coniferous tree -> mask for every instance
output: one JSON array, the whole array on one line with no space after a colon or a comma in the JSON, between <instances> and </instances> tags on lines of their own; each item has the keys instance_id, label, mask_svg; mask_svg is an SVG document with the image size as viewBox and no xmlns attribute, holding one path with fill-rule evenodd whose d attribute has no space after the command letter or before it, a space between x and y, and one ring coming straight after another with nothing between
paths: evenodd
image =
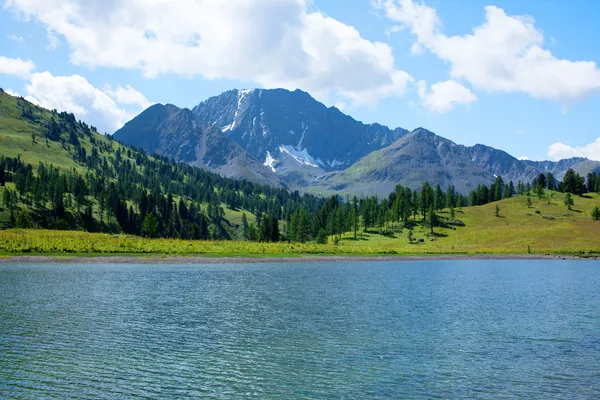
<instances>
[{"instance_id":1,"label":"coniferous tree","mask_svg":"<svg viewBox=\"0 0 600 400\"><path fill-rule=\"evenodd\" d=\"M327 244L328 240L327 234L325 230L326 229L321 228L319 231L319 232L316 237L316 243L319 244Z\"/></svg>"},{"instance_id":2,"label":"coniferous tree","mask_svg":"<svg viewBox=\"0 0 600 400\"><path fill-rule=\"evenodd\" d=\"M569 208L567 209L571 210L573 205L574 205L574 201L572 196L570 192L567 192L566 196L565 197L564 204Z\"/></svg>"},{"instance_id":3,"label":"coniferous tree","mask_svg":"<svg viewBox=\"0 0 600 400\"><path fill-rule=\"evenodd\" d=\"M593 220L595 221L599 221L600 219L600 207L597 206L596 205L592 211L591 215Z\"/></svg>"},{"instance_id":4,"label":"coniferous tree","mask_svg":"<svg viewBox=\"0 0 600 400\"><path fill-rule=\"evenodd\" d=\"M437 227L439 224L439 218L434 209L433 206L432 207L431 206L427 215L427 225L429 226L431 235L435 234L434 233L434 227Z\"/></svg>"}]
</instances>

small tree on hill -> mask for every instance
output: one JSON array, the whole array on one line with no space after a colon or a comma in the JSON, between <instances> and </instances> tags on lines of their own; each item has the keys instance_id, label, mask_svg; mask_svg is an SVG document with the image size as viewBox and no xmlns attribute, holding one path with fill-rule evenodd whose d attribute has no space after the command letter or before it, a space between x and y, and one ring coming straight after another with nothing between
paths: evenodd
<instances>
[{"instance_id":1,"label":"small tree on hill","mask_svg":"<svg viewBox=\"0 0 600 400\"><path fill-rule=\"evenodd\" d=\"M595 206L593 210L591 215L593 220L595 221L599 221L600 219L600 208L597 206Z\"/></svg>"},{"instance_id":2,"label":"small tree on hill","mask_svg":"<svg viewBox=\"0 0 600 400\"><path fill-rule=\"evenodd\" d=\"M148 213L145 218L143 222L142 229L142 235L148 237L152 238L156 237L158 229L158 224L156 218L153 213Z\"/></svg>"},{"instance_id":3,"label":"small tree on hill","mask_svg":"<svg viewBox=\"0 0 600 400\"><path fill-rule=\"evenodd\" d=\"M571 210L573 205L574 205L574 201L572 196L571 193L567 193L565 197L564 204L567 205L569 210Z\"/></svg>"},{"instance_id":4,"label":"small tree on hill","mask_svg":"<svg viewBox=\"0 0 600 400\"><path fill-rule=\"evenodd\" d=\"M433 207L430 207L429 211L427 215L427 224L430 228L430 231L433 236L434 233L434 227L438 226L439 224L439 218Z\"/></svg>"},{"instance_id":5,"label":"small tree on hill","mask_svg":"<svg viewBox=\"0 0 600 400\"><path fill-rule=\"evenodd\" d=\"M407 234L407 238L410 244L411 243L415 240L414 239L413 230L412 229L408 229Z\"/></svg>"},{"instance_id":6,"label":"small tree on hill","mask_svg":"<svg viewBox=\"0 0 600 400\"><path fill-rule=\"evenodd\" d=\"M532 204L531 198L528 195L527 200L527 207L530 208L531 208Z\"/></svg>"},{"instance_id":7,"label":"small tree on hill","mask_svg":"<svg viewBox=\"0 0 600 400\"><path fill-rule=\"evenodd\" d=\"M328 240L328 237L326 232L325 229L321 228L316 237L316 243L319 244L327 244Z\"/></svg>"},{"instance_id":8,"label":"small tree on hill","mask_svg":"<svg viewBox=\"0 0 600 400\"><path fill-rule=\"evenodd\" d=\"M499 217L500 215L500 208L498 204L496 204L495 211L495 217Z\"/></svg>"},{"instance_id":9,"label":"small tree on hill","mask_svg":"<svg viewBox=\"0 0 600 400\"><path fill-rule=\"evenodd\" d=\"M539 200L540 199L541 199L544 194L544 186L543 188L542 184L538 183L536 187L536 194ZM542 173L540 176L544 176Z\"/></svg>"}]
</instances>

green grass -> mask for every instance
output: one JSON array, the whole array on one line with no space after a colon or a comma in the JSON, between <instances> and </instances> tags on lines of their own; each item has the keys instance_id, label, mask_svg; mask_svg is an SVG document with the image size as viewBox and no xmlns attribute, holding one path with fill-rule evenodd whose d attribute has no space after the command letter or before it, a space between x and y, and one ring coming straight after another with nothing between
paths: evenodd
<instances>
[{"instance_id":1,"label":"green grass","mask_svg":"<svg viewBox=\"0 0 600 400\"><path fill-rule=\"evenodd\" d=\"M600 206L600 196L592 193L589 198L575 197L575 205L571 211L563 204L564 194L548 192L549 196L553 196L548 203L548 196L540 199L532 198L532 207L528 209L525 195L481 206L464 208L456 211L456 218L462 220L466 226L453 230L446 228L435 228L437 236L431 242L427 229L421 226L416 228L414 232L415 238L422 238L426 241L421 244L410 244L406 238L406 229L401 233L396 233L396 239L378 235L368 235L368 240L342 240L339 245L345 248L379 247L382 251L392 249L400 253L424 252L482 254L526 254L529 250L536 254L572 254L576 252L600 253L600 222L591 220L591 211L594 206ZM500 217L495 217L495 208L498 203L500 210ZM448 216L448 211L443 211L440 216ZM346 238L352 237L347 234Z\"/></svg>"},{"instance_id":2,"label":"green grass","mask_svg":"<svg viewBox=\"0 0 600 400\"><path fill-rule=\"evenodd\" d=\"M353 240L351 233L346 233L337 245L331 242L326 245L289 243L260 243L241 241L187 241L172 239L147 239L124 235L114 235L67 231L21 230L0 231L0 254L78 254L94 255L106 254L240 256L258 257L316 255L345 255L366 256L389 255L436 255L527 254L530 250L532 254L579 255L600 255L600 222L591 220L590 214L593 207L600 204L600 195L594 194L588 198L576 197L572 212L563 205L563 195L556 192L549 203L546 197L540 200L532 198L533 204L529 209L526 204L526 197L520 196L483 206L466 208L456 211L456 216L467 225L454 230L447 228L436 228L434 240L430 241L428 228L417 226L414 231L415 238L422 238L425 242L409 244L405 230L396 233L391 237L371 232L359 234L358 240ZM493 215L497 203L500 207L500 218Z\"/></svg>"}]
</instances>

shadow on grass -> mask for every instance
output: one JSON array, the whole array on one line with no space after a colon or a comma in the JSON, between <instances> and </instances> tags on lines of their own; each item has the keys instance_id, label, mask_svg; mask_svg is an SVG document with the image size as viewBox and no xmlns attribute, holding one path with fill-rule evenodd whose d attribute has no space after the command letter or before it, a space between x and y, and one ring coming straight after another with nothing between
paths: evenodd
<instances>
[{"instance_id":1,"label":"shadow on grass","mask_svg":"<svg viewBox=\"0 0 600 400\"><path fill-rule=\"evenodd\" d=\"M433 235L429 234L428 233L428 237L432 237L441 238L448 237L448 234L439 232L434 232Z\"/></svg>"}]
</instances>

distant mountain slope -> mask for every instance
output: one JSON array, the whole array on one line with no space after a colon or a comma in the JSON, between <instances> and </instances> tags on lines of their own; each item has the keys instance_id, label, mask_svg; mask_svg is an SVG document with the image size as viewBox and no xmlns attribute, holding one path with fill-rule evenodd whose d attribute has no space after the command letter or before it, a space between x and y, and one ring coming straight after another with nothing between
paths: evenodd
<instances>
[{"instance_id":1,"label":"distant mountain slope","mask_svg":"<svg viewBox=\"0 0 600 400\"><path fill-rule=\"evenodd\" d=\"M444 188L453 183L459 192L465 193L481 184L488 184L494 180L493 175L473 162L470 156L468 148L456 144L425 129L419 128L396 141L388 147L375 151L361 159L344 171L330 173L320 178L312 189L317 192L324 193L340 192L358 195L376 194L384 194L390 192L397 183L414 189L420 188L423 182L428 181L433 185L439 185Z\"/></svg>"},{"instance_id":2,"label":"distant mountain slope","mask_svg":"<svg viewBox=\"0 0 600 400\"><path fill-rule=\"evenodd\" d=\"M541 171L552 172L557 179L562 179L568 169L572 169L576 172L584 176L591 172L600 172L600 162L591 160L584 158L577 157L577 158L564 159L555 162L551 161L536 161L524 160L523 162L527 165L534 167Z\"/></svg>"},{"instance_id":3,"label":"distant mountain slope","mask_svg":"<svg viewBox=\"0 0 600 400\"><path fill-rule=\"evenodd\" d=\"M123 143L133 145L150 153L157 153L191 165L216 172L226 177L240 179L245 179L258 183L279 187L283 186L282 182L270 170L255 159L244 149L225 135L216 127L203 123L188 109L180 109L172 105L157 104L150 107L128 123L114 134L115 138Z\"/></svg>"},{"instance_id":4,"label":"distant mountain slope","mask_svg":"<svg viewBox=\"0 0 600 400\"><path fill-rule=\"evenodd\" d=\"M328 194L339 191L346 193L386 195L397 183L416 188L425 180L444 186L451 183L461 192L466 192L480 184L490 184L496 176L501 176L505 181L530 182L541 173L551 172L560 180L570 167L583 175L591 171L600 171L600 162L577 158L553 162L547 161L537 162L520 160L501 150L479 144L471 147L461 146L423 129L417 129L410 134L402 128L393 129L377 124L364 124L344 114L335 107L327 107L302 91L250 89L246 90L231 90L202 102L190 112L171 105L155 105L142 113L115 134L119 140L231 177L242 178L301 191Z\"/></svg>"},{"instance_id":5,"label":"distant mountain slope","mask_svg":"<svg viewBox=\"0 0 600 400\"><path fill-rule=\"evenodd\" d=\"M298 90L292 92L282 89L267 90L252 89L250 90L232 90L215 97L212 97L196 106L193 111L199 118L207 123L216 125L232 139L242 146L255 157L281 176L293 175L293 179L302 179L303 175L315 177L327 171L344 169L371 152L386 146L408 132L399 128L392 130L387 127L377 124L366 125L344 114L334 107L327 107L314 99L308 93Z\"/></svg>"},{"instance_id":6,"label":"distant mountain slope","mask_svg":"<svg viewBox=\"0 0 600 400\"><path fill-rule=\"evenodd\" d=\"M535 178L541 173L546 173L550 172L554 175L556 179L562 179L566 171L570 168L585 176L588 172L595 172L600 171L600 162L590 160L583 158L573 158L561 160L556 162L550 161L541 161L519 160L505 152L488 146L478 144L469 148L473 161L478 165L493 174L502 177L506 180L529 182Z\"/></svg>"}]
</instances>

